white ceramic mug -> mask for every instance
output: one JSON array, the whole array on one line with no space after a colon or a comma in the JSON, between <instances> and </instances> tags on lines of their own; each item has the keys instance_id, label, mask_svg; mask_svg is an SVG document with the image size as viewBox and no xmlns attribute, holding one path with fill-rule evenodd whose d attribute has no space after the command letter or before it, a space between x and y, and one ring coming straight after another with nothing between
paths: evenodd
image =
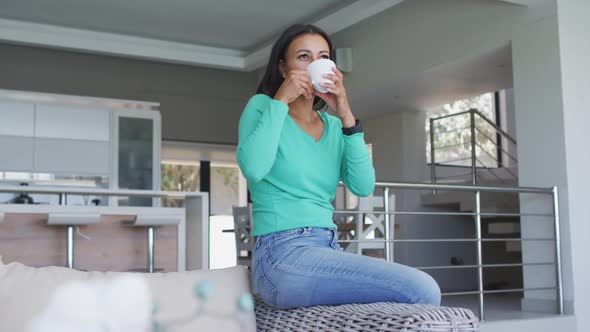
<instances>
[{"instance_id":1,"label":"white ceramic mug","mask_svg":"<svg viewBox=\"0 0 590 332\"><path fill-rule=\"evenodd\" d=\"M334 83L328 79L323 77L324 74L335 74L332 68L337 66L332 60L328 59L319 59L314 61L308 65L307 70L311 78L314 90L324 93L328 92L325 87L324 87L319 84L324 82L328 83Z\"/></svg>"}]
</instances>

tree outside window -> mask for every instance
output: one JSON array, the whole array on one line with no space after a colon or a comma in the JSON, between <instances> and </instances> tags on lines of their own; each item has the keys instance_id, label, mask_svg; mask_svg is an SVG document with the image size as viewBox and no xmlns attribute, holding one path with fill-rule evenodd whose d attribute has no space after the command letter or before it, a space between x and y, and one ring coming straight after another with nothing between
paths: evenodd
<instances>
[{"instance_id":1,"label":"tree outside window","mask_svg":"<svg viewBox=\"0 0 590 332\"><path fill-rule=\"evenodd\" d=\"M200 167L198 164L162 162L161 167L161 188L165 191L175 191L192 192L199 191L200 185ZM162 206L167 207L183 207L183 199L171 198L164 198L162 201Z\"/></svg>"},{"instance_id":2,"label":"tree outside window","mask_svg":"<svg viewBox=\"0 0 590 332\"><path fill-rule=\"evenodd\" d=\"M435 160L436 164L456 166L471 166L471 144L470 113L459 115L434 121ZM425 127L426 131L426 152L427 162L431 164L430 137L430 118L435 118L450 114L460 113L475 108L492 122L497 124L494 99L494 93L485 93L485 94L443 105L427 112ZM476 150L477 167L498 167L497 155L496 130L487 122L476 114L475 118L476 136Z\"/></svg>"}]
</instances>

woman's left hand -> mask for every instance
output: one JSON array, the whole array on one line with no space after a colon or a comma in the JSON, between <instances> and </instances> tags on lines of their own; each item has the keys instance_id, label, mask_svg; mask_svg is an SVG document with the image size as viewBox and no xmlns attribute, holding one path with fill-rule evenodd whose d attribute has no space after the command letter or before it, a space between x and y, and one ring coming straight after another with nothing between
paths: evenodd
<instances>
[{"instance_id":1,"label":"woman's left hand","mask_svg":"<svg viewBox=\"0 0 590 332\"><path fill-rule=\"evenodd\" d=\"M355 120L350 108L346 92L343 83L343 74L335 67L332 68L334 74L325 74L323 77L333 82L333 83L324 82L319 84L328 90L328 92L324 93L314 90L314 93L319 97L326 102L329 107L336 111L337 114L343 122L343 127L351 127L355 125Z\"/></svg>"}]
</instances>

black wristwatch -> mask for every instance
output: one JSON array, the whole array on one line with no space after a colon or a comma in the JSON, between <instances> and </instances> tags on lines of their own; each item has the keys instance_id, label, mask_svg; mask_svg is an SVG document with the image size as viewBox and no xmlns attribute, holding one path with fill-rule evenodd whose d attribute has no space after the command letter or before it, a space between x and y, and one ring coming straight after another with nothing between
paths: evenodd
<instances>
[{"instance_id":1,"label":"black wristwatch","mask_svg":"<svg viewBox=\"0 0 590 332\"><path fill-rule=\"evenodd\" d=\"M355 125L353 127L345 128L343 126L342 131L344 135L352 135L356 133L360 133L363 132L362 127L360 123L360 120L356 119L355 121Z\"/></svg>"}]
</instances>

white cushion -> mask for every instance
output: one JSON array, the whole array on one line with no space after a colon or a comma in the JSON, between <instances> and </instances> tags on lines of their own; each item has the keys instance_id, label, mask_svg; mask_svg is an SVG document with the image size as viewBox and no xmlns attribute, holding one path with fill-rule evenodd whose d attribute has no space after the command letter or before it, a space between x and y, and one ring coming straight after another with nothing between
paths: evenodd
<instances>
[{"instance_id":1,"label":"white cushion","mask_svg":"<svg viewBox=\"0 0 590 332\"><path fill-rule=\"evenodd\" d=\"M112 278L103 278L99 280L71 281L56 288L48 305L43 312L27 322L26 332L102 332L106 329L110 332L143 332L150 331L152 327L152 301L147 281L141 276L126 275Z\"/></svg>"},{"instance_id":2,"label":"white cushion","mask_svg":"<svg viewBox=\"0 0 590 332\"><path fill-rule=\"evenodd\" d=\"M157 308L155 320L167 327L165 332L204 331L256 331L254 310L248 310L249 289L249 273L245 267L239 266L225 269L146 274L136 274L146 279L153 299ZM17 263L3 264L0 258L0 331L20 332L24 330L28 321L42 313L56 287L72 281L89 280L97 280L130 274L122 272L84 272L61 267L48 267L36 268ZM196 288L205 285L200 288L202 295L212 295L207 301L196 296ZM198 307L203 310L197 315Z\"/></svg>"}]
</instances>

